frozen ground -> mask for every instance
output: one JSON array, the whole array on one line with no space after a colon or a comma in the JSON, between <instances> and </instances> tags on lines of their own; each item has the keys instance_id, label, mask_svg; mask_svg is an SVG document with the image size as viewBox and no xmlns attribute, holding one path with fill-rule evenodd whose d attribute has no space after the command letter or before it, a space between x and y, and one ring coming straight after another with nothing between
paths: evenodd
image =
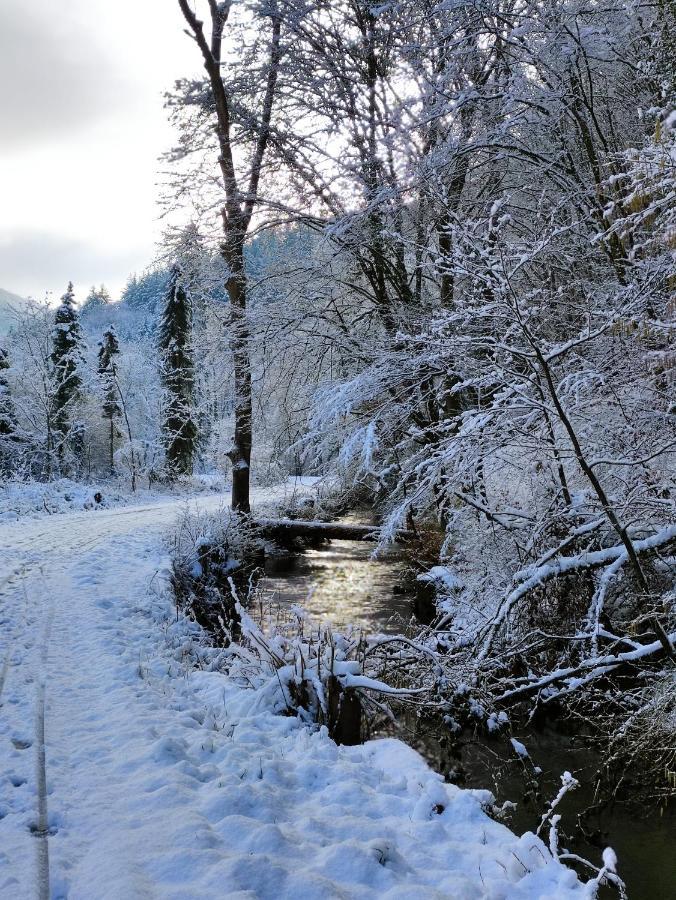
<instances>
[{"instance_id":1,"label":"frozen ground","mask_svg":"<svg viewBox=\"0 0 676 900\"><path fill-rule=\"evenodd\" d=\"M587 896L573 874L551 858L544 844L529 834L520 839L484 815L478 794L444 785L411 749L396 741L372 742L360 748L337 748L323 732L311 733L294 719L272 715L257 692L239 688L217 671L195 670L195 659L208 659L196 627L176 615L168 594L162 532L185 504L166 501L132 507L54 515L0 524L0 899L100 900L246 898L456 898L562 898ZM221 496L203 496L198 505L211 510L224 501Z\"/></svg>"}]
</instances>

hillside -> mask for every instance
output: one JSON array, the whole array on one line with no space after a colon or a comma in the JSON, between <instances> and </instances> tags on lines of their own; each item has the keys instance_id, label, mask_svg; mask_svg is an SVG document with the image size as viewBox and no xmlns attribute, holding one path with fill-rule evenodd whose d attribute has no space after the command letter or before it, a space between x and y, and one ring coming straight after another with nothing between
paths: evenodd
<instances>
[{"instance_id":1,"label":"hillside","mask_svg":"<svg viewBox=\"0 0 676 900\"><path fill-rule=\"evenodd\" d=\"M0 335L5 334L12 323L13 318L12 311L26 303L26 299L18 295L0 288Z\"/></svg>"}]
</instances>

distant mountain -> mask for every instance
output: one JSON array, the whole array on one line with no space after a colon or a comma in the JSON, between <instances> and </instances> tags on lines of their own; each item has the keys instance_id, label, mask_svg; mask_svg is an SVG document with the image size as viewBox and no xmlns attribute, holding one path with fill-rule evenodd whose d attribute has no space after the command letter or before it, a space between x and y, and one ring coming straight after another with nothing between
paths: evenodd
<instances>
[{"instance_id":1,"label":"distant mountain","mask_svg":"<svg viewBox=\"0 0 676 900\"><path fill-rule=\"evenodd\" d=\"M13 309L18 309L25 305L27 301L25 298L0 288L0 335L5 334L13 323Z\"/></svg>"}]
</instances>

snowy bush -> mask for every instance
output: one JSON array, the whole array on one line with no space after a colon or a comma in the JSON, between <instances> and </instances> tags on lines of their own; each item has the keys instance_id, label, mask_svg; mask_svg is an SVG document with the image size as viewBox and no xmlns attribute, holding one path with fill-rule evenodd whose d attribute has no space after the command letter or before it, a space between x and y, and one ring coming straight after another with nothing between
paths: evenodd
<instances>
[{"instance_id":1,"label":"snowy bush","mask_svg":"<svg viewBox=\"0 0 676 900\"><path fill-rule=\"evenodd\" d=\"M219 643L227 644L240 633L240 617L237 607L239 596L248 597L252 592L263 558L263 542L251 520L228 509L224 509L209 515L195 515L187 512L182 516L172 537L170 550L173 562L172 584L177 603L210 632Z\"/></svg>"},{"instance_id":2,"label":"snowy bush","mask_svg":"<svg viewBox=\"0 0 676 900\"><path fill-rule=\"evenodd\" d=\"M279 713L298 716L308 724L325 725L337 743L352 744L359 743L364 733L364 726L377 713L393 719L391 702L421 705L429 695L428 687L411 687L412 679L402 672L402 660L415 658L406 648L420 650L405 638L367 637L361 630L349 628L341 634L328 625L312 623L302 608L294 607L285 613L262 603L258 607L254 601L245 609L238 602L237 609L241 624L241 637L228 648L231 674L259 687L264 685L268 704Z\"/></svg>"}]
</instances>

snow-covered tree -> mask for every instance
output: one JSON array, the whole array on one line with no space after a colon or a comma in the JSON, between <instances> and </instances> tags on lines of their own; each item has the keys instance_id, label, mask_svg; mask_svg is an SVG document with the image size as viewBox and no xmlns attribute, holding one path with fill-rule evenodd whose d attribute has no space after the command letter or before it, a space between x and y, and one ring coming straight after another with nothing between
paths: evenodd
<instances>
[{"instance_id":1,"label":"snow-covered tree","mask_svg":"<svg viewBox=\"0 0 676 900\"><path fill-rule=\"evenodd\" d=\"M19 468L22 440L22 436L19 426L15 407L7 374L10 364L7 351L0 347L0 475L9 476Z\"/></svg>"},{"instance_id":2,"label":"snow-covered tree","mask_svg":"<svg viewBox=\"0 0 676 900\"><path fill-rule=\"evenodd\" d=\"M198 436L194 404L195 378L192 339L192 306L189 293L184 284L181 268L176 264L172 270L159 332L159 345L161 356L161 372L165 390L164 422L162 427L166 457L166 469L168 477L192 474Z\"/></svg>"},{"instance_id":3,"label":"snow-covered tree","mask_svg":"<svg viewBox=\"0 0 676 900\"><path fill-rule=\"evenodd\" d=\"M70 282L55 313L51 345L53 421L56 443L57 456L61 464L65 463L66 450L70 447L77 456L80 445L82 428L75 415L82 385L82 368L84 361L84 344L78 316L76 309L72 282Z\"/></svg>"},{"instance_id":4,"label":"snow-covered tree","mask_svg":"<svg viewBox=\"0 0 676 900\"><path fill-rule=\"evenodd\" d=\"M116 427L116 421L122 414L122 409L120 403L120 394L117 375L117 366L116 359L120 352L119 342L112 324L104 333L99 346L98 359L98 371L101 384L102 399L101 414L109 423L109 453L110 475L115 474L114 454Z\"/></svg>"},{"instance_id":5,"label":"snow-covered tree","mask_svg":"<svg viewBox=\"0 0 676 900\"><path fill-rule=\"evenodd\" d=\"M84 302L80 311L80 317L87 316L106 309L112 301L109 292L103 283L99 288L92 286Z\"/></svg>"}]
</instances>

